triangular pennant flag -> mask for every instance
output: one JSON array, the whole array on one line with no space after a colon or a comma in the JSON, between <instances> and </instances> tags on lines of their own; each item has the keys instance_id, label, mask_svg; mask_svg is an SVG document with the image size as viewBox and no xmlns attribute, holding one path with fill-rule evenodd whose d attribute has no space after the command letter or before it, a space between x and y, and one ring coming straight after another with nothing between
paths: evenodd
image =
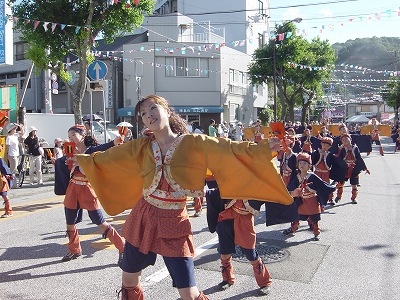
<instances>
[{"instance_id":1,"label":"triangular pennant flag","mask_svg":"<svg viewBox=\"0 0 400 300\"><path fill-rule=\"evenodd\" d=\"M80 30L81 27L79 26L77 26L75 30L75 33L78 34Z\"/></svg>"},{"instance_id":2,"label":"triangular pennant flag","mask_svg":"<svg viewBox=\"0 0 400 300\"><path fill-rule=\"evenodd\" d=\"M50 22L43 22L43 27L45 31L46 33L48 29L47 27L49 23Z\"/></svg>"},{"instance_id":3,"label":"triangular pennant flag","mask_svg":"<svg viewBox=\"0 0 400 300\"><path fill-rule=\"evenodd\" d=\"M53 33L57 25L57 23L52 23L52 28L51 26L52 31Z\"/></svg>"},{"instance_id":4,"label":"triangular pennant flag","mask_svg":"<svg viewBox=\"0 0 400 300\"><path fill-rule=\"evenodd\" d=\"M34 22L34 30L36 30L36 29L40 23L40 21L36 20Z\"/></svg>"},{"instance_id":5,"label":"triangular pennant flag","mask_svg":"<svg viewBox=\"0 0 400 300\"><path fill-rule=\"evenodd\" d=\"M66 24L61 24L60 28L61 26L61 31L62 29L63 31L66 26Z\"/></svg>"},{"instance_id":6,"label":"triangular pennant flag","mask_svg":"<svg viewBox=\"0 0 400 300\"><path fill-rule=\"evenodd\" d=\"M29 21L28 19L24 21L25 25L26 25L30 23L30 19Z\"/></svg>"},{"instance_id":7,"label":"triangular pennant flag","mask_svg":"<svg viewBox=\"0 0 400 300\"><path fill-rule=\"evenodd\" d=\"M134 0L134 3L137 7L139 4L139 0Z\"/></svg>"}]
</instances>

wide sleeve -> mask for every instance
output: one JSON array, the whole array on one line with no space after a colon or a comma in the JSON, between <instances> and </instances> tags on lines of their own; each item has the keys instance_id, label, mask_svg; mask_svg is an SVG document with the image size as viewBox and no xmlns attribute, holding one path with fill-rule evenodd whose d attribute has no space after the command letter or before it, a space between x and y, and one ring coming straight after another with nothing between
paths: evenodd
<instances>
[{"instance_id":1,"label":"wide sleeve","mask_svg":"<svg viewBox=\"0 0 400 300\"><path fill-rule=\"evenodd\" d=\"M143 165L143 157L147 151L151 151L148 146L149 141L146 137L138 140L133 140L121 145L113 147L103 152L96 152L90 155L77 155L77 160L79 165L82 169L96 193L100 202L107 213L111 215L115 215L133 207L141 197L143 192L143 172L147 172Z\"/></svg>"},{"instance_id":2,"label":"wide sleeve","mask_svg":"<svg viewBox=\"0 0 400 300\"><path fill-rule=\"evenodd\" d=\"M228 139L218 138L212 138L200 135L195 137L196 151L204 152L204 156L206 166L212 173L216 179L220 190L221 198L226 199L252 199L287 204L291 204L294 200L289 194L275 165L270 147L266 139L261 140L258 144L250 142L235 142Z\"/></svg>"},{"instance_id":3,"label":"wide sleeve","mask_svg":"<svg viewBox=\"0 0 400 300\"><path fill-rule=\"evenodd\" d=\"M335 186L329 184L322 180L321 178L314 174L311 174L308 180L306 181L311 182L310 188L316 191L319 203L324 206L326 205L331 193L335 191Z\"/></svg>"},{"instance_id":4,"label":"wide sleeve","mask_svg":"<svg viewBox=\"0 0 400 300\"><path fill-rule=\"evenodd\" d=\"M354 169L353 168L352 176L354 176L354 177L360 174L361 172L362 171L367 170L367 166L366 166L365 162L361 156L360 152L357 146L354 148L354 152L356 161L356 165Z\"/></svg>"},{"instance_id":5,"label":"wide sleeve","mask_svg":"<svg viewBox=\"0 0 400 300\"><path fill-rule=\"evenodd\" d=\"M213 233L217 230L216 229L218 222L219 213L223 211L225 209L224 205L226 201L227 200L222 200L220 196L219 190L220 189L217 188L213 189L207 190L205 195L207 206L207 221L208 227L210 232Z\"/></svg>"}]
</instances>

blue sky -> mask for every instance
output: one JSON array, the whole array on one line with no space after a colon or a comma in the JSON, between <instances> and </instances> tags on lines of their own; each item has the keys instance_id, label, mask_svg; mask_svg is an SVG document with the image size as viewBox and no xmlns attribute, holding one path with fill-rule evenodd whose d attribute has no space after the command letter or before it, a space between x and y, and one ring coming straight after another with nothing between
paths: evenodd
<instances>
[{"instance_id":1,"label":"blue sky","mask_svg":"<svg viewBox=\"0 0 400 300\"><path fill-rule=\"evenodd\" d=\"M270 0L270 25L273 29L276 22L280 24L285 21L292 20L299 17L303 18L302 22L296 25L302 35L310 39L319 35L322 39L328 39L331 44L338 42L342 43L348 40L352 39L377 36L378 37L400 37L400 17L398 13L400 5L400 0L292 0Z\"/></svg>"}]
</instances>

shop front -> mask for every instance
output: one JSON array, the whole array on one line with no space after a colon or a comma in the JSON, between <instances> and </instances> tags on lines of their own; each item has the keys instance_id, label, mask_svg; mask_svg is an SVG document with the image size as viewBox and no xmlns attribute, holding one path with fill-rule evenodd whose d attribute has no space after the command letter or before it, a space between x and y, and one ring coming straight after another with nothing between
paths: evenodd
<instances>
[{"instance_id":1,"label":"shop front","mask_svg":"<svg viewBox=\"0 0 400 300\"><path fill-rule=\"evenodd\" d=\"M196 128L201 128L206 134L210 119L214 119L217 123L221 123L221 114L224 110L223 107L217 106L173 106L173 109L185 119L188 123L192 125L193 130Z\"/></svg>"}]
</instances>

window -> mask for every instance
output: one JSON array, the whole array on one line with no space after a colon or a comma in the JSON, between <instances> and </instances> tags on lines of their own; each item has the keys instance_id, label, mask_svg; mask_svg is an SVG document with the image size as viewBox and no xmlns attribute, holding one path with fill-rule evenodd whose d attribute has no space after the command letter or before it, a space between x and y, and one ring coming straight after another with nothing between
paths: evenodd
<instances>
[{"instance_id":1,"label":"window","mask_svg":"<svg viewBox=\"0 0 400 300\"><path fill-rule=\"evenodd\" d=\"M253 85L253 94L258 94L259 96L263 96L264 92L264 88L263 85L260 85L256 84L258 85Z\"/></svg>"},{"instance_id":2,"label":"window","mask_svg":"<svg viewBox=\"0 0 400 300\"><path fill-rule=\"evenodd\" d=\"M0 74L0 80L6 79L6 74Z\"/></svg>"},{"instance_id":3,"label":"window","mask_svg":"<svg viewBox=\"0 0 400 300\"><path fill-rule=\"evenodd\" d=\"M17 43L15 43L16 49L16 55L15 60L23 60L27 58L25 56L26 52L26 45L28 44L21 42Z\"/></svg>"},{"instance_id":4,"label":"window","mask_svg":"<svg viewBox=\"0 0 400 300\"><path fill-rule=\"evenodd\" d=\"M0 82L0 86L2 86L6 85L6 82Z\"/></svg>"},{"instance_id":5,"label":"window","mask_svg":"<svg viewBox=\"0 0 400 300\"><path fill-rule=\"evenodd\" d=\"M134 58L134 75L137 77L143 77L143 58Z\"/></svg>"},{"instance_id":6,"label":"window","mask_svg":"<svg viewBox=\"0 0 400 300\"><path fill-rule=\"evenodd\" d=\"M172 0L171 3L172 11L173 13L178 11L177 6L177 0Z\"/></svg>"},{"instance_id":7,"label":"window","mask_svg":"<svg viewBox=\"0 0 400 300\"><path fill-rule=\"evenodd\" d=\"M231 103L229 109L230 118L230 122L234 121L239 120L239 104Z\"/></svg>"},{"instance_id":8,"label":"window","mask_svg":"<svg viewBox=\"0 0 400 300\"><path fill-rule=\"evenodd\" d=\"M258 45L259 47L263 47L265 43L264 36L263 34L258 33Z\"/></svg>"},{"instance_id":9,"label":"window","mask_svg":"<svg viewBox=\"0 0 400 300\"><path fill-rule=\"evenodd\" d=\"M25 79L21 79L23 80L20 80L20 87L22 90L24 83ZM27 88L31 88L31 80L29 79L27 86Z\"/></svg>"},{"instance_id":10,"label":"window","mask_svg":"<svg viewBox=\"0 0 400 300\"><path fill-rule=\"evenodd\" d=\"M22 77L26 77L26 73L28 72L20 72L19 76Z\"/></svg>"},{"instance_id":11,"label":"window","mask_svg":"<svg viewBox=\"0 0 400 300\"><path fill-rule=\"evenodd\" d=\"M17 73L10 73L8 74L7 75L7 79L17 78Z\"/></svg>"},{"instance_id":12,"label":"window","mask_svg":"<svg viewBox=\"0 0 400 300\"><path fill-rule=\"evenodd\" d=\"M230 69L229 72L229 93L233 94L244 95L246 94L247 86L247 74L244 72L232 69Z\"/></svg>"},{"instance_id":13,"label":"window","mask_svg":"<svg viewBox=\"0 0 400 300\"><path fill-rule=\"evenodd\" d=\"M259 15L263 16L264 14L264 5L263 0L258 0L258 11Z\"/></svg>"},{"instance_id":14,"label":"window","mask_svg":"<svg viewBox=\"0 0 400 300\"><path fill-rule=\"evenodd\" d=\"M208 58L194 58L172 57L166 57L166 76L169 77L209 77L208 70Z\"/></svg>"}]
</instances>

